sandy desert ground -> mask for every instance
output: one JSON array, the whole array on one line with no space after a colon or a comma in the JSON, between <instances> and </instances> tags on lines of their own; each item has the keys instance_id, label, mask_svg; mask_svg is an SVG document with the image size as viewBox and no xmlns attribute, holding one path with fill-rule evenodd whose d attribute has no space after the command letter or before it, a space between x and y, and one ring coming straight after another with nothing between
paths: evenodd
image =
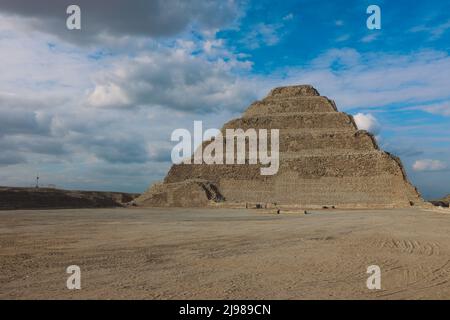
<instances>
[{"instance_id":1,"label":"sandy desert ground","mask_svg":"<svg viewBox=\"0 0 450 320\"><path fill-rule=\"evenodd\" d=\"M288 213L277 215L256 210L208 209L108 209L21 211L0 211L0 299L44 298L68 299L117 299L121 298L154 299L411 299L450 299L450 211L429 211L417 209L340 211L336 210L312 211L312 214ZM379 265L382 273L382 290L368 290L366 286L366 268L373 264ZM74 264L81 267L81 290L70 291L66 287L66 267Z\"/></svg>"}]
</instances>

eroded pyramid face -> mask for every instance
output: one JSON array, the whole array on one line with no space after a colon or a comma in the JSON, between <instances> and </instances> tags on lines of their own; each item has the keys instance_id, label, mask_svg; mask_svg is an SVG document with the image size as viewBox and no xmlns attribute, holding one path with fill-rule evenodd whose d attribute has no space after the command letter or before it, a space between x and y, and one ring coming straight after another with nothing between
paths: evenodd
<instances>
[{"instance_id":1,"label":"eroded pyramid face","mask_svg":"<svg viewBox=\"0 0 450 320\"><path fill-rule=\"evenodd\" d=\"M243 205L250 203L273 204L279 206L315 207L330 206L346 208L353 207L405 207L422 202L415 188L408 182L399 159L379 149L373 136L365 131L358 130L351 116L338 111L333 101L320 95L311 85L274 88L265 99L255 102L246 110L241 118L230 121L223 126L222 133L229 129L279 130L279 168L276 174L269 176L261 175L261 164L185 164L173 165L163 183L155 186L137 200L138 205L176 206Z\"/></svg>"}]
</instances>

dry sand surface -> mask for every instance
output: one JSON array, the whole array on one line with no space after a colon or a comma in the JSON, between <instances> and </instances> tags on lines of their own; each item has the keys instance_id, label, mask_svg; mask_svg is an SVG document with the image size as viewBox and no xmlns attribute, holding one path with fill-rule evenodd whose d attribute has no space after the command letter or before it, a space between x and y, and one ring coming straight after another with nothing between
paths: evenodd
<instances>
[{"instance_id":1,"label":"dry sand surface","mask_svg":"<svg viewBox=\"0 0 450 320\"><path fill-rule=\"evenodd\" d=\"M291 213L277 215L255 210L209 209L116 209L17 211L0 212L0 299L37 298L112 299L122 298L157 299L337 299L346 298L369 299L450 299L450 212L413 209L384 210L314 211L309 215ZM382 273L382 290L371 291L366 288L367 267L373 264L379 265ZM81 290L71 291L66 288L66 267L73 264L81 266Z\"/></svg>"}]
</instances>

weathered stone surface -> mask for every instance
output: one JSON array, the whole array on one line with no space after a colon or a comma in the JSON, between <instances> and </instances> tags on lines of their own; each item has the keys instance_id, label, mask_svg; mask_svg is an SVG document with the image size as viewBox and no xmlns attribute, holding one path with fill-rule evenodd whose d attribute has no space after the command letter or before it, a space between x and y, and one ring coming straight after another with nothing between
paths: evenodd
<instances>
[{"instance_id":1,"label":"weathered stone surface","mask_svg":"<svg viewBox=\"0 0 450 320\"><path fill-rule=\"evenodd\" d=\"M294 113L276 114L246 117L233 120L224 125L224 129L240 128L245 130L250 128L259 129L311 129L315 128L318 129L335 128L351 130L357 130L352 117L344 113L340 113L336 112L332 113L326 113Z\"/></svg>"},{"instance_id":2,"label":"weathered stone surface","mask_svg":"<svg viewBox=\"0 0 450 320\"><path fill-rule=\"evenodd\" d=\"M309 96L320 96L319 92L313 87L310 85L294 85L296 86L291 86L279 87L272 89L268 96L269 97L280 97L284 98L288 97Z\"/></svg>"},{"instance_id":3,"label":"weathered stone surface","mask_svg":"<svg viewBox=\"0 0 450 320\"><path fill-rule=\"evenodd\" d=\"M336 112L333 102L325 97L319 96L298 96L300 97L288 98L267 98L253 103L243 114L244 117L249 117L257 115L266 115L282 113L286 113L305 112L309 113L316 112Z\"/></svg>"},{"instance_id":4,"label":"weathered stone surface","mask_svg":"<svg viewBox=\"0 0 450 320\"><path fill-rule=\"evenodd\" d=\"M187 179L182 181L173 183L159 183L155 184L145 193L134 201L133 203L140 206L177 207L206 207L211 201L215 202L219 202L223 201L223 197L218 190L216 186L205 180L197 179Z\"/></svg>"},{"instance_id":5,"label":"weathered stone surface","mask_svg":"<svg viewBox=\"0 0 450 320\"><path fill-rule=\"evenodd\" d=\"M275 204L279 207L303 207L320 208L324 206L340 208L385 207L407 207L424 203L417 191L408 181L400 160L396 157L380 150L374 138L369 132L358 130L352 116L337 111L334 101L320 95L312 86L293 86L273 89L267 97L252 104L244 113L242 118L232 120L225 124L222 130L229 129L280 129L280 165L278 173L272 176L260 175L260 164L232 165L188 165L184 164L173 165L163 183L155 186L137 200L139 205L160 206L207 206L219 201L225 205L231 205L251 203ZM204 186L214 189L219 196L208 196Z\"/></svg>"}]
</instances>

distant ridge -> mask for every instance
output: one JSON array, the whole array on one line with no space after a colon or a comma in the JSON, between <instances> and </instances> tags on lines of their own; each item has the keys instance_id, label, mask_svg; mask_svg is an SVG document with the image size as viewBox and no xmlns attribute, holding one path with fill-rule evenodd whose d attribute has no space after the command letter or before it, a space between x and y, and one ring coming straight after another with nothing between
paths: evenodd
<instances>
[{"instance_id":1,"label":"distant ridge","mask_svg":"<svg viewBox=\"0 0 450 320\"><path fill-rule=\"evenodd\" d=\"M139 194L133 194L117 192L81 191L55 189L51 188L30 188L8 187L0 187L0 210L33 209L61 209L84 208L101 208L120 207L136 198Z\"/></svg>"},{"instance_id":2,"label":"distant ridge","mask_svg":"<svg viewBox=\"0 0 450 320\"><path fill-rule=\"evenodd\" d=\"M432 200L430 201L433 205L438 206L445 207L449 207L450 205L450 194L440 199L436 200Z\"/></svg>"}]
</instances>

